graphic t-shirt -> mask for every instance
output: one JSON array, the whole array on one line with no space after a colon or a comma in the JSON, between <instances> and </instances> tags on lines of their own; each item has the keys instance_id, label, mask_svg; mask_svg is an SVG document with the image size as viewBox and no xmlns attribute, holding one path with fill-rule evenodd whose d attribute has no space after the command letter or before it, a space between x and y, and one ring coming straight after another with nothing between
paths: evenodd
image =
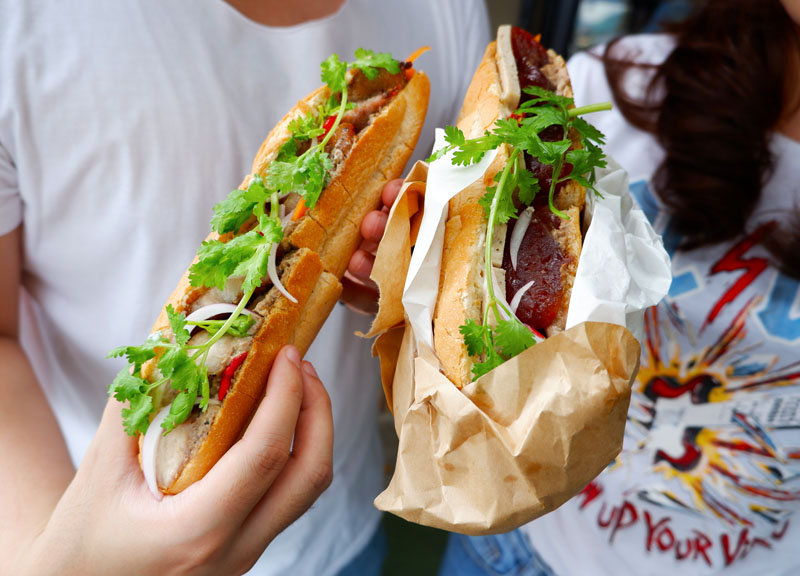
<instances>
[{"instance_id":1,"label":"graphic t-shirt","mask_svg":"<svg viewBox=\"0 0 800 576\"><path fill-rule=\"evenodd\" d=\"M634 384L622 455L578 495L557 510L524 528L535 548L559 575L613 574L658 575L664 574L787 575L800 573L800 366L800 283L772 267L762 241L770 227L786 218L800 203L800 143L775 133L770 144L777 166L744 233L731 241L685 252L678 248L682 239L656 197L648 180L664 155L652 137L628 125L617 111L593 116L592 120L608 137L608 152L630 172L633 194L662 238L672 258L673 281L668 296L646 314L640 371ZM611 99L601 60L583 53L569 62L577 106ZM628 39L643 61L659 63L674 46L667 36L641 36ZM630 81L642 85L643 76Z\"/></svg>"}]
</instances>

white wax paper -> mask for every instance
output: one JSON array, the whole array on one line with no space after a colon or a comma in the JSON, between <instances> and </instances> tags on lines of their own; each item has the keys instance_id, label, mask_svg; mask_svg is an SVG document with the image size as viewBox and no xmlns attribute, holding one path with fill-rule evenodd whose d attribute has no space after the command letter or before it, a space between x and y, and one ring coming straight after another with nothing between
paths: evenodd
<instances>
[{"instance_id":1,"label":"white wax paper","mask_svg":"<svg viewBox=\"0 0 800 576\"><path fill-rule=\"evenodd\" d=\"M627 327L639 341L642 337L644 311L659 302L667 293L671 282L670 260L660 237L653 229L641 209L637 207L630 194L627 173L612 159L608 157L608 167L596 171L598 197L588 191L584 218L585 236L568 311L566 329L586 321L606 322ZM448 215L447 206L450 199L484 174L496 155L495 150L477 164L465 167L453 166L449 154L431 163L428 172L423 218L408 273L402 299L409 322L412 326L420 354L429 357L428 350L432 350L432 320L438 288L445 223ZM434 151L444 146L444 132L437 128Z\"/></svg>"}]
</instances>

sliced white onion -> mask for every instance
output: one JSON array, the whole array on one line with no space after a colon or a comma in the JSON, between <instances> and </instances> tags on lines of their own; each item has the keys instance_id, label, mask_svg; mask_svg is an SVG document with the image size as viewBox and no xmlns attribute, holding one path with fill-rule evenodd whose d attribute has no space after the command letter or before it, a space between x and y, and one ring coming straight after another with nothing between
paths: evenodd
<instances>
[{"instance_id":1,"label":"sliced white onion","mask_svg":"<svg viewBox=\"0 0 800 576\"><path fill-rule=\"evenodd\" d=\"M492 281L494 287L495 297L501 304L498 308L503 320L507 321L511 319L506 310L509 307L505 297L505 287L498 284L497 274L493 268L492 273Z\"/></svg>"},{"instance_id":2,"label":"sliced white onion","mask_svg":"<svg viewBox=\"0 0 800 576\"><path fill-rule=\"evenodd\" d=\"M520 214L514 227L510 241L509 250L513 269L516 270L517 266L519 248L531 221L533 211L533 207L529 207Z\"/></svg>"},{"instance_id":3,"label":"sliced white onion","mask_svg":"<svg viewBox=\"0 0 800 576\"><path fill-rule=\"evenodd\" d=\"M226 303L215 303L200 308L189 314L186 318L186 322L201 322L222 314L231 314L236 310L237 305ZM186 327L190 335L197 326L189 324ZM240 313L253 316L253 312L245 308Z\"/></svg>"},{"instance_id":4,"label":"sliced white onion","mask_svg":"<svg viewBox=\"0 0 800 576\"><path fill-rule=\"evenodd\" d=\"M142 442L141 453L141 459L144 476L148 487L158 500L162 500L163 496L158 487L156 467L158 452L160 441L163 436L163 430L160 426L169 413L171 404L169 404L161 408L150 424ZM219 401L213 398L209 400L208 405L220 405ZM200 404L200 400L199 396L195 401L195 406Z\"/></svg>"},{"instance_id":5,"label":"sliced white onion","mask_svg":"<svg viewBox=\"0 0 800 576\"><path fill-rule=\"evenodd\" d=\"M531 280L516 292L510 303L510 307L512 311L516 314L519 305L523 296L534 284L534 280Z\"/></svg>"},{"instance_id":6,"label":"sliced white onion","mask_svg":"<svg viewBox=\"0 0 800 576\"><path fill-rule=\"evenodd\" d=\"M268 275L274 286L287 298L294 303L299 302L290 294L279 280L276 268L276 256L278 247L277 243L273 243L271 247L268 259Z\"/></svg>"},{"instance_id":7,"label":"sliced white onion","mask_svg":"<svg viewBox=\"0 0 800 576\"><path fill-rule=\"evenodd\" d=\"M286 208L285 204L280 204L279 207L278 212L278 216L282 221L286 214Z\"/></svg>"},{"instance_id":8,"label":"sliced white onion","mask_svg":"<svg viewBox=\"0 0 800 576\"><path fill-rule=\"evenodd\" d=\"M163 496L157 486L156 467L156 461L158 450L158 446L163 432L161 424L169 413L170 407L169 404L160 410L150 424L142 442L141 456L143 473L148 487L157 499L161 500Z\"/></svg>"}]
</instances>

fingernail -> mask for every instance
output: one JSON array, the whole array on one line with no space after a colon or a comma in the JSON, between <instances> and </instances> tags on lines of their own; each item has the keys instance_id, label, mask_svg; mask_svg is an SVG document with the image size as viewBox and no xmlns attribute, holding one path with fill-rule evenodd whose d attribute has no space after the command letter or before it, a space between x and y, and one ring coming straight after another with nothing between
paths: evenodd
<instances>
[{"instance_id":1,"label":"fingernail","mask_svg":"<svg viewBox=\"0 0 800 576\"><path fill-rule=\"evenodd\" d=\"M302 368L303 372L307 374L309 376L318 379L318 376L316 371L313 366L310 362L303 362Z\"/></svg>"},{"instance_id":2,"label":"fingernail","mask_svg":"<svg viewBox=\"0 0 800 576\"><path fill-rule=\"evenodd\" d=\"M301 361L299 351L293 346L288 346L286 352L286 358L296 366L299 368L301 365Z\"/></svg>"}]
</instances>

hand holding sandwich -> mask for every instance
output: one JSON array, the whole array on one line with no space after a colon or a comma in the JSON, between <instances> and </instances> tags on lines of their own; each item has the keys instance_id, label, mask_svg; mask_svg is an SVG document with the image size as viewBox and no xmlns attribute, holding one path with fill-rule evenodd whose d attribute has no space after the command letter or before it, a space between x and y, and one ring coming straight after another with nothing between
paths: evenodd
<instances>
[{"instance_id":1,"label":"hand holding sandwich","mask_svg":"<svg viewBox=\"0 0 800 576\"><path fill-rule=\"evenodd\" d=\"M50 516L40 534L24 547L11 573L73 573L86 575L117 573L122 566L130 574L240 574L250 568L271 541L309 507L331 482L333 436L330 400L310 363L301 361L297 349L287 345L278 356L270 374L267 392L243 436L205 477L180 494L160 501L153 498L140 472L136 440L126 435L119 425L121 404L112 400L107 404L97 435L77 473Z\"/></svg>"}]
</instances>

